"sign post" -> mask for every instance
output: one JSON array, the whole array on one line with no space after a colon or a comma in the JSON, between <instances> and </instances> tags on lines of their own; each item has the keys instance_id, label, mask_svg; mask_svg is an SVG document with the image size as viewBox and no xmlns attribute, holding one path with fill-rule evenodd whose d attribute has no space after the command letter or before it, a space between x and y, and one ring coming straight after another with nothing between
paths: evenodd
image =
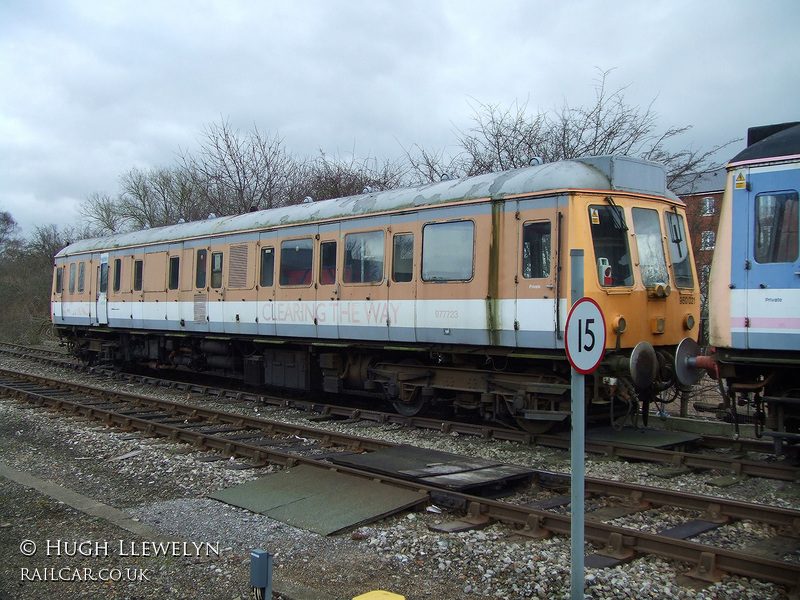
<instances>
[{"instance_id":1,"label":"sign post","mask_svg":"<svg viewBox=\"0 0 800 600\"><path fill-rule=\"evenodd\" d=\"M571 600L584 600L584 556L585 468L584 462L585 434L585 390L584 375L594 371L602 359L606 343L606 330L602 310L594 300L583 297L583 250L571 250L572 292L573 305L566 322L565 345L568 359L572 367L571 390Z\"/></svg>"}]
</instances>

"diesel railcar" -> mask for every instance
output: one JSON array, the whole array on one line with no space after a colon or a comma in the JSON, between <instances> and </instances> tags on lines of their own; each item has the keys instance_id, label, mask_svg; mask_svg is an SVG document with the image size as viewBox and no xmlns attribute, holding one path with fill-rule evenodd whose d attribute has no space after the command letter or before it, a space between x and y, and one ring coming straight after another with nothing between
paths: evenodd
<instances>
[{"instance_id":1,"label":"diesel railcar","mask_svg":"<svg viewBox=\"0 0 800 600\"><path fill-rule=\"evenodd\" d=\"M737 419L747 411L759 431L767 428L777 441L800 442L800 272L798 191L800 187L800 122L749 128L747 147L729 162L709 283L710 318L709 341L714 350L710 358L721 380L724 394L723 411ZM687 370L686 384L696 375ZM679 373L685 373L681 359Z\"/></svg>"},{"instance_id":2,"label":"diesel railcar","mask_svg":"<svg viewBox=\"0 0 800 600\"><path fill-rule=\"evenodd\" d=\"M570 305L570 248L585 248L585 295L597 301L607 320L607 346L601 366L587 382L587 416L631 414L661 391L676 385L674 353L681 340L696 335L699 301L696 275L682 202L666 188L663 166L626 157L610 156L548 163L505 172L317 202L80 241L61 250L55 258L51 317L59 333L83 360L110 363L148 363L161 368L181 368L240 377L249 385L356 394L387 400L402 414L415 415L440 402L494 421L514 422L535 433L568 421L570 372L564 349L564 328Z\"/></svg>"}]
</instances>

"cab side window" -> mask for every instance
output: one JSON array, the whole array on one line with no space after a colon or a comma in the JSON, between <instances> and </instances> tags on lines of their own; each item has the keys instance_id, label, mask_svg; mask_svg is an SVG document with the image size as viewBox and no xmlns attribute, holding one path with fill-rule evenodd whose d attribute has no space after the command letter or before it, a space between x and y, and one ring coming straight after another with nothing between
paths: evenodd
<instances>
[{"instance_id":1,"label":"cab side window","mask_svg":"<svg viewBox=\"0 0 800 600\"><path fill-rule=\"evenodd\" d=\"M793 262L798 259L798 244L800 221L798 214L798 193L794 191L776 193L772 192L756 196L755 207L755 224L754 257L758 263L782 263Z\"/></svg>"},{"instance_id":2,"label":"cab side window","mask_svg":"<svg viewBox=\"0 0 800 600\"><path fill-rule=\"evenodd\" d=\"M528 222L523 225L522 248L522 276L527 279L538 278L549 278L551 268L551 223L547 221Z\"/></svg>"}]
</instances>

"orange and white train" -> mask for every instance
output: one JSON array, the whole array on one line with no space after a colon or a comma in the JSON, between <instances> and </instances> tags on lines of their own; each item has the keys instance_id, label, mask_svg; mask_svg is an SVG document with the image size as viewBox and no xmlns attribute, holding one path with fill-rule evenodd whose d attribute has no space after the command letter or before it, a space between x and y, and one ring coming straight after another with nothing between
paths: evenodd
<instances>
[{"instance_id":1,"label":"orange and white train","mask_svg":"<svg viewBox=\"0 0 800 600\"><path fill-rule=\"evenodd\" d=\"M504 172L317 202L79 241L61 250L55 258L52 303L52 322L78 355L88 361L153 364L163 368L182 368L241 377L246 384L333 393L351 393L390 401L402 414L413 415L442 402L492 421L515 422L533 433L568 421L570 409L570 369L564 349L564 328L570 306L571 248L585 249L584 295L595 300L605 315L607 345L600 367L587 382L587 416L630 413L662 391L676 385L674 353L681 340L697 336L699 293L683 203L667 189L662 166L618 155L556 162Z\"/></svg>"}]
</instances>

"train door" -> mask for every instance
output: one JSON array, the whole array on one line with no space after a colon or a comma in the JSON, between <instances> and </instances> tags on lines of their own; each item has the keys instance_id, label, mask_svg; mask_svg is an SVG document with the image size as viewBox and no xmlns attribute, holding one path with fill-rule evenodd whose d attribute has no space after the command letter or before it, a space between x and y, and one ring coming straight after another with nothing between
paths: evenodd
<instances>
[{"instance_id":1,"label":"train door","mask_svg":"<svg viewBox=\"0 0 800 600\"><path fill-rule=\"evenodd\" d=\"M187 311L186 324L191 323L191 331L209 332L209 320L208 309L210 289L209 278L210 249L206 247L195 247L192 249L193 259L192 271L193 287L191 309Z\"/></svg>"},{"instance_id":2,"label":"train door","mask_svg":"<svg viewBox=\"0 0 800 600\"><path fill-rule=\"evenodd\" d=\"M316 255L315 283L316 293L316 300L313 309L317 338L337 339L339 335L337 312L339 305L339 293L341 274L338 261L340 241L339 236L340 229L338 222L320 226L318 234L318 251Z\"/></svg>"},{"instance_id":3,"label":"train door","mask_svg":"<svg viewBox=\"0 0 800 600\"><path fill-rule=\"evenodd\" d=\"M277 251L275 236L261 232L257 248L258 256L258 276L256 297L257 301L256 317L258 325L257 330L259 336L275 337L276 333L276 283Z\"/></svg>"},{"instance_id":4,"label":"train door","mask_svg":"<svg viewBox=\"0 0 800 600\"><path fill-rule=\"evenodd\" d=\"M182 281L185 277L184 271L188 270L191 265L184 264L183 243L169 244L167 255L166 294L165 317L165 327L172 330L181 330L181 322L185 323L181 299Z\"/></svg>"},{"instance_id":5,"label":"train door","mask_svg":"<svg viewBox=\"0 0 800 600\"><path fill-rule=\"evenodd\" d=\"M748 173L742 171L734 175L734 199L738 194L746 195L748 227L747 259L744 264L745 292L745 320L744 327L747 348L755 349L800 350L800 324L797 308L800 303L800 255L798 242L800 223L798 189L800 169L797 164L788 167L751 167Z\"/></svg>"},{"instance_id":6,"label":"train door","mask_svg":"<svg viewBox=\"0 0 800 600\"><path fill-rule=\"evenodd\" d=\"M416 342L416 311L417 283L421 249L416 229L417 213L408 215L396 216L391 219L387 248L388 284L387 314L389 340L399 342Z\"/></svg>"},{"instance_id":7,"label":"train door","mask_svg":"<svg viewBox=\"0 0 800 600\"><path fill-rule=\"evenodd\" d=\"M66 263L56 263L54 271L54 276L51 307L51 316L53 324L59 324L63 323L63 312L64 292L66 277L68 271Z\"/></svg>"},{"instance_id":8,"label":"train door","mask_svg":"<svg viewBox=\"0 0 800 600\"><path fill-rule=\"evenodd\" d=\"M562 219L561 205L564 201L560 195L550 199L520 200L517 204L517 212L514 218L517 224L516 249L516 261L517 271L510 280L516 281L515 329L517 348L554 348L563 346L562 324L566 318L567 305L559 295L560 287L559 275L560 270Z\"/></svg>"},{"instance_id":9,"label":"train door","mask_svg":"<svg viewBox=\"0 0 800 600\"><path fill-rule=\"evenodd\" d=\"M359 229L344 233L340 237L343 248L341 283L339 287L337 316L340 338L379 341L388 341L390 314L388 303L387 267L386 265L388 232L383 228L363 228L365 224L358 224Z\"/></svg>"},{"instance_id":10,"label":"train door","mask_svg":"<svg viewBox=\"0 0 800 600\"><path fill-rule=\"evenodd\" d=\"M100 262L96 277L97 287L96 304L95 311L97 324L108 325L108 283L109 263L108 265L109 256L107 252L100 255Z\"/></svg>"},{"instance_id":11,"label":"train door","mask_svg":"<svg viewBox=\"0 0 800 600\"><path fill-rule=\"evenodd\" d=\"M140 251L130 257L132 267L130 271L131 277L130 287L131 293L130 311L131 315L131 324L132 328L140 329L144 327L145 316L144 305L144 265L145 253Z\"/></svg>"}]
</instances>

